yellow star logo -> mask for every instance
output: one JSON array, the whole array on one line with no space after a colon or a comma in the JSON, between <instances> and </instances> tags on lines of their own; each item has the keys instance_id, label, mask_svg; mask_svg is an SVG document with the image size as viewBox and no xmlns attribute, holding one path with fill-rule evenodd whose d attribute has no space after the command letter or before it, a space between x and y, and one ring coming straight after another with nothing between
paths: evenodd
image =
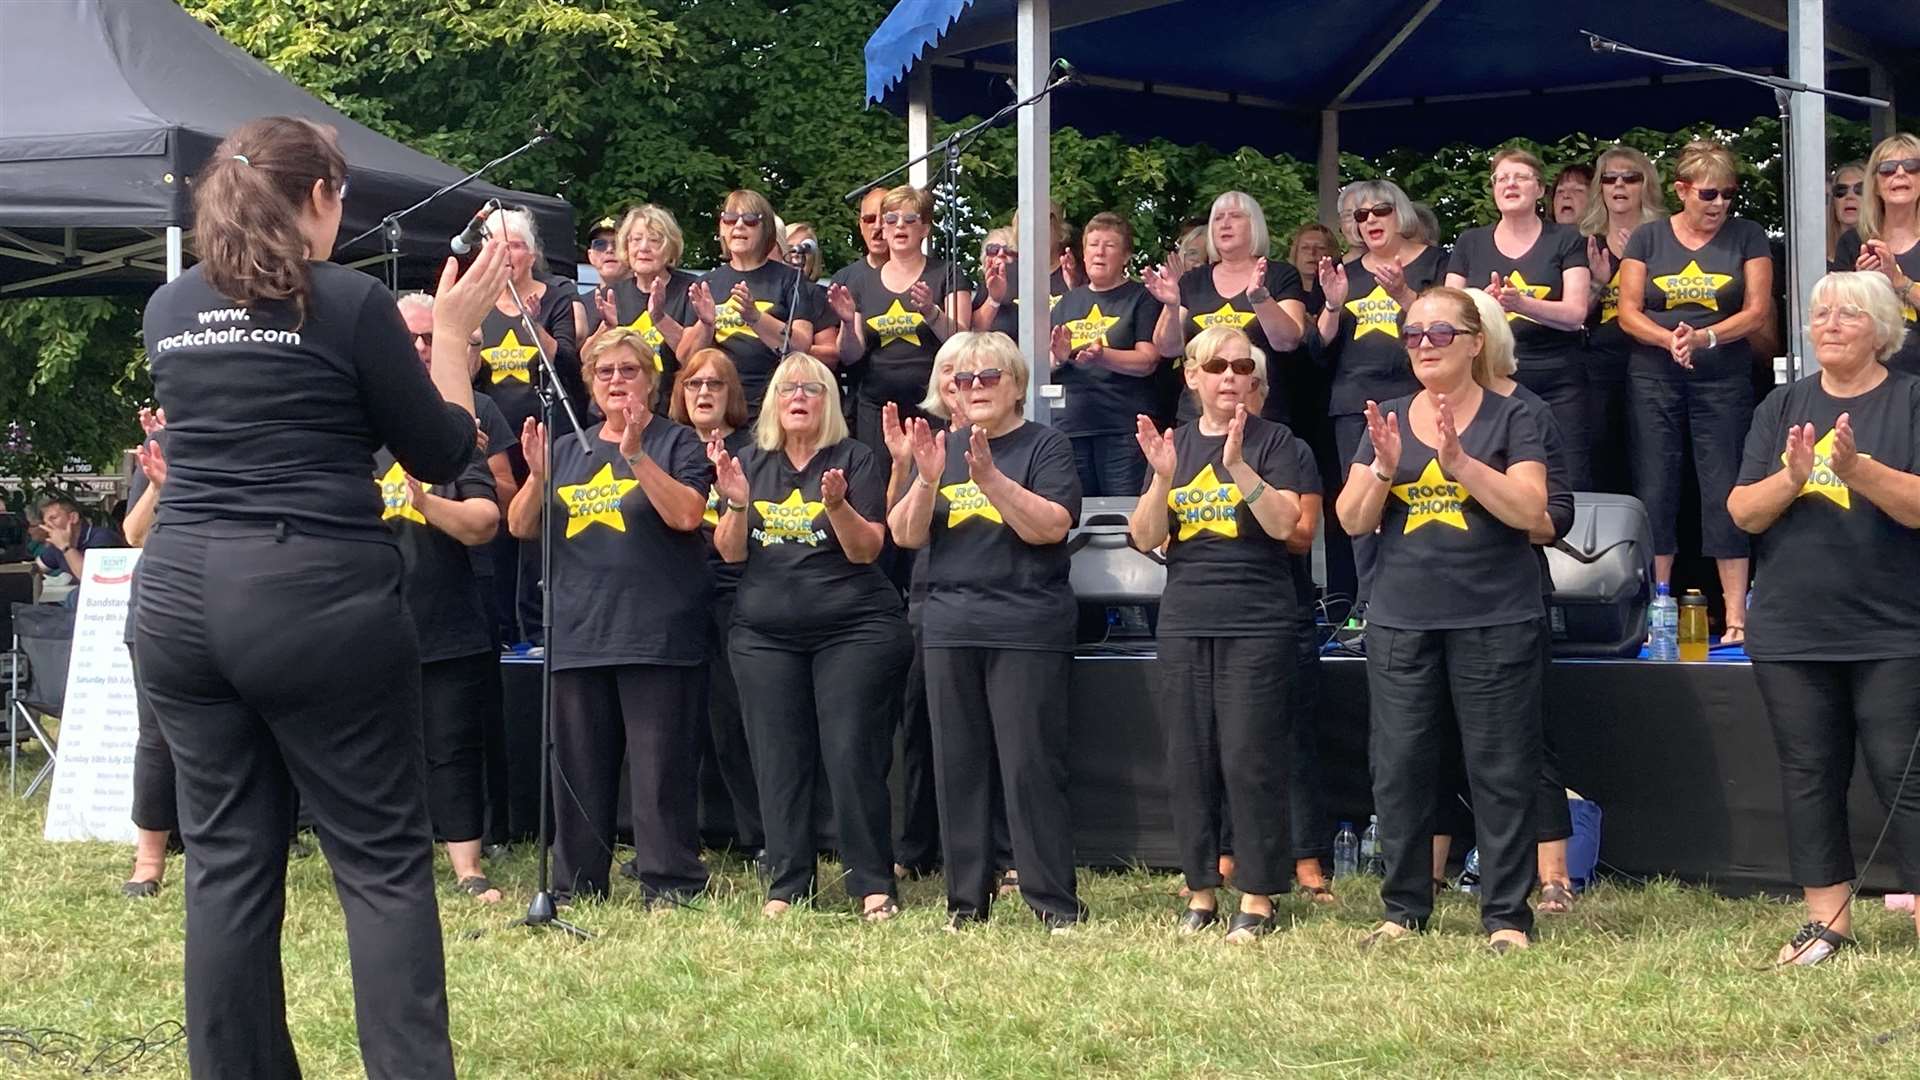
<instances>
[{"instance_id":1,"label":"yellow star logo","mask_svg":"<svg viewBox=\"0 0 1920 1080\"><path fill-rule=\"evenodd\" d=\"M875 333L881 336L878 347L884 347L894 342L917 344L919 328L925 323L925 317L918 312L908 312L897 297L886 312L865 320L866 325Z\"/></svg>"},{"instance_id":2,"label":"yellow star logo","mask_svg":"<svg viewBox=\"0 0 1920 1080\"><path fill-rule=\"evenodd\" d=\"M664 363L660 354L665 341L664 335L654 324L650 311L644 311L625 327L641 335L641 336L653 350L656 373L664 372Z\"/></svg>"},{"instance_id":3,"label":"yellow star logo","mask_svg":"<svg viewBox=\"0 0 1920 1080\"><path fill-rule=\"evenodd\" d=\"M1906 322L1910 324L1920 322L1920 311L1909 305L1903 305L1903 317Z\"/></svg>"},{"instance_id":4,"label":"yellow star logo","mask_svg":"<svg viewBox=\"0 0 1920 1080\"><path fill-rule=\"evenodd\" d=\"M796 542L814 546L825 538L825 532L814 528L813 523L824 511L823 502L807 502L799 489L795 487L785 499L777 503L765 500L755 500L752 505L762 520L761 526L753 530L752 535L763 547L790 542Z\"/></svg>"},{"instance_id":5,"label":"yellow star logo","mask_svg":"<svg viewBox=\"0 0 1920 1080\"><path fill-rule=\"evenodd\" d=\"M943 486L939 493L949 501L948 528L953 528L969 518L978 517L988 521L1004 525L1004 519L999 511L980 491L976 483L970 481Z\"/></svg>"},{"instance_id":6,"label":"yellow star logo","mask_svg":"<svg viewBox=\"0 0 1920 1080\"><path fill-rule=\"evenodd\" d=\"M1060 303L1063 298L1062 295L1054 294L1049 296L1049 309L1050 311ZM1019 301L1016 298L1016 303Z\"/></svg>"},{"instance_id":7,"label":"yellow star logo","mask_svg":"<svg viewBox=\"0 0 1920 1080\"><path fill-rule=\"evenodd\" d=\"M1463 514L1464 505L1469 496L1461 484L1446 478L1436 458L1429 461L1416 481L1391 487L1391 493L1406 503L1409 508L1404 534L1409 534L1430 523L1440 523L1465 531L1468 526Z\"/></svg>"},{"instance_id":8,"label":"yellow star logo","mask_svg":"<svg viewBox=\"0 0 1920 1080\"><path fill-rule=\"evenodd\" d=\"M1186 541L1203 532L1211 532L1230 539L1238 537L1237 509L1242 501L1242 494L1238 486L1230 481L1223 483L1217 478L1212 465L1208 464L1185 486L1170 490L1167 502L1174 515L1178 528L1177 540Z\"/></svg>"},{"instance_id":9,"label":"yellow star logo","mask_svg":"<svg viewBox=\"0 0 1920 1080\"><path fill-rule=\"evenodd\" d=\"M715 342L724 342L742 334L753 336L755 331L743 321L740 308L735 298L730 296L727 301L716 308L716 320L714 326ZM763 313L770 311L774 304L772 300L756 300L752 302L756 309Z\"/></svg>"},{"instance_id":10,"label":"yellow star logo","mask_svg":"<svg viewBox=\"0 0 1920 1080\"><path fill-rule=\"evenodd\" d=\"M482 358L488 364L491 375L491 383L496 385L512 379L517 379L524 383L530 383L531 360L537 355L537 345L521 345L515 330L509 329L499 345L481 351Z\"/></svg>"},{"instance_id":11,"label":"yellow star logo","mask_svg":"<svg viewBox=\"0 0 1920 1080\"><path fill-rule=\"evenodd\" d=\"M703 523L710 527L717 527L719 516L720 498L717 488L710 488L703 515Z\"/></svg>"},{"instance_id":12,"label":"yellow star logo","mask_svg":"<svg viewBox=\"0 0 1920 1080\"><path fill-rule=\"evenodd\" d=\"M1620 289L1619 271L1617 267L1611 278L1607 283L1602 293L1600 322L1604 324L1617 320Z\"/></svg>"},{"instance_id":13,"label":"yellow star logo","mask_svg":"<svg viewBox=\"0 0 1920 1080\"><path fill-rule=\"evenodd\" d=\"M1796 498L1817 495L1827 498L1843 509L1851 510L1850 489L1833 471L1831 465L1835 432L1830 430L1814 444L1814 460L1812 469ZM1786 462L1787 456L1784 450L1781 456L1782 464ZM1863 459L1871 455L1859 454Z\"/></svg>"},{"instance_id":14,"label":"yellow star logo","mask_svg":"<svg viewBox=\"0 0 1920 1080\"><path fill-rule=\"evenodd\" d=\"M1509 276L1508 285L1523 294L1539 300L1547 299L1551 291L1551 286L1529 284L1516 268ZM1536 321L1517 312L1508 312L1507 317L1509 322L1523 318L1531 322Z\"/></svg>"},{"instance_id":15,"label":"yellow star logo","mask_svg":"<svg viewBox=\"0 0 1920 1080\"><path fill-rule=\"evenodd\" d=\"M399 519L425 525L426 521L420 510L413 505L408 485L408 477L402 466L396 461L378 481L383 505L382 520Z\"/></svg>"},{"instance_id":16,"label":"yellow star logo","mask_svg":"<svg viewBox=\"0 0 1920 1080\"><path fill-rule=\"evenodd\" d=\"M1354 337L1356 341L1370 333L1379 333L1392 339L1399 339L1398 320L1402 307L1378 284L1366 296L1348 300L1344 306L1353 316L1356 322Z\"/></svg>"},{"instance_id":17,"label":"yellow star logo","mask_svg":"<svg viewBox=\"0 0 1920 1080\"><path fill-rule=\"evenodd\" d=\"M1071 340L1070 347L1076 350L1086 347L1097 341L1104 346L1108 344L1106 334L1120 319L1116 316L1107 316L1102 313L1100 306L1096 303L1084 318L1066 321L1063 325L1069 330Z\"/></svg>"},{"instance_id":18,"label":"yellow star logo","mask_svg":"<svg viewBox=\"0 0 1920 1080\"><path fill-rule=\"evenodd\" d=\"M1732 275L1709 273L1702 270L1695 259L1679 273L1653 277L1654 284L1666 295L1665 309L1670 310L1687 305L1695 305L1711 311L1720 311L1717 292L1732 280Z\"/></svg>"},{"instance_id":19,"label":"yellow star logo","mask_svg":"<svg viewBox=\"0 0 1920 1080\"><path fill-rule=\"evenodd\" d=\"M637 483L634 479L613 477L611 463L604 465L584 484L558 486L557 494L566 507L568 516L565 538L571 539L597 522L623 534L627 530L621 507L622 500Z\"/></svg>"},{"instance_id":20,"label":"yellow star logo","mask_svg":"<svg viewBox=\"0 0 1920 1080\"><path fill-rule=\"evenodd\" d=\"M1228 325L1242 330L1255 319L1254 313L1240 311L1233 308L1230 303L1223 302L1220 308L1212 312L1201 313L1191 316L1191 320L1200 331L1216 325Z\"/></svg>"}]
</instances>

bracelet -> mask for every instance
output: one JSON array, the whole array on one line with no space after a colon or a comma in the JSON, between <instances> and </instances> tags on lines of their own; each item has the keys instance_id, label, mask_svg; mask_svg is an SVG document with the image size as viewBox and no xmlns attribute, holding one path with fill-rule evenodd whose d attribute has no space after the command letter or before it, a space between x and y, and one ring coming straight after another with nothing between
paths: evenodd
<instances>
[{"instance_id":1,"label":"bracelet","mask_svg":"<svg viewBox=\"0 0 1920 1080\"><path fill-rule=\"evenodd\" d=\"M1708 338L1708 349L1714 349L1718 347L1717 334L1713 328L1709 327L1706 331Z\"/></svg>"},{"instance_id":2,"label":"bracelet","mask_svg":"<svg viewBox=\"0 0 1920 1080\"><path fill-rule=\"evenodd\" d=\"M914 481L918 485L931 489L934 485L922 475L916 475Z\"/></svg>"},{"instance_id":3,"label":"bracelet","mask_svg":"<svg viewBox=\"0 0 1920 1080\"><path fill-rule=\"evenodd\" d=\"M1376 463L1370 467L1371 473L1375 479L1382 483L1391 484L1393 479L1392 475L1383 472Z\"/></svg>"},{"instance_id":4,"label":"bracelet","mask_svg":"<svg viewBox=\"0 0 1920 1080\"><path fill-rule=\"evenodd\" d=\"M637 469L639 463L648 457L647 452L643 449L631 457L624 457L623 459L630 469Z\"/></svg>"},{"instance_id":5,"label":"bracelet","mask_svg":"<svg viewBox=\"0 0 1920 1080\"><path fill-rule=\"evenodd\" d=\"M1268 489L1263 479L1247 494L1243 497L1243 501L1246 505L1250 506L1256 502Z\"/></svg>"},{"instance_id":6,"label":"bracelet","mask_svg":"<svg viewBox=\"0 0 1920 1080\"><path fill-rule=\"evenodd\" d=\"M747 504L736 503L729 499L725 504L726 508L729 512L740 513L745 513L748 509Z\"/></svg>"}]
</instances>

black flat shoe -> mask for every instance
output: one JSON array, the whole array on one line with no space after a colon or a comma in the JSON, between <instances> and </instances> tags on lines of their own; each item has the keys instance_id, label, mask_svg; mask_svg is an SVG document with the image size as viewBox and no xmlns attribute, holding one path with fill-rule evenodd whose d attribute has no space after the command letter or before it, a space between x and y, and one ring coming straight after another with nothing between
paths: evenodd
<instances>
[{"instance_id":1,"label":"black flat shoe","mask_svg":"<svg viewBox=\"0 0 1920 1080\"><path fill-rule=\"evenodd\" d=\"M1272 932L1277 926L1276 914L1270 913L1262 915L1245 912L1236 912L1230 920L1226 940L1231 943L1238 944L1250 943Z\"/></svg>"},{"instance_id":2,"label":"black flat shoe","mask_svg":"<svg viewBox=\"0 0 1920 1080\"><path fill-rule=\"evenodd\" d=\"M143 899L155 897L160 890L160 882L156 880L128 880L121 887L121 892L124 897L132 899Z\"/></svg>"},{"instance_id":3,"label":"black flat shoe","mask_svg":"<svg viewBox=\"0 0 1920 1080\"><path fill-rule=\"evenodd\" d=\"M1782 968L1791 966L1808 967L1823 963L1840 951L1856 944L1852 939L1833 930L1824 923L1811 921L1802 925L1782 951L1787 954L1785 958L1778 961L1777 966Z\"/></svg>"},{"instance_id":4,"label":"black flat shoe","mask_svg":"<svg viewBox=\"0 0 1920 1080\"><path fill-rule=\"evenodd\" d=\"M1183 935L1190 935L1199 933L1214 925L1218 918L1216 909L1202 909L1188 907L1178 922L1178 932Z\"/></svg>"}]
</instances>

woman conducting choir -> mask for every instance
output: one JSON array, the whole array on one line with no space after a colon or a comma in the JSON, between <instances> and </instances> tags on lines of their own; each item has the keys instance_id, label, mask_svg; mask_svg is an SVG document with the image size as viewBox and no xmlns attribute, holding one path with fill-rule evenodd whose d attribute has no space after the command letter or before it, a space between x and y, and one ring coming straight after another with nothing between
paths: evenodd
<instances>
[{"instance_id":1,"label":"woman conducting choir","mask_svg":"<svg viewBox=\"0 0 1920 1080\"><path fill-rule=\"evenodd\" d=\"M1851 943L1850 885L1857 874L1846 807L1857 747L1875 792L1889 811L1888 834L1901 889L1920 892L1920 789L1913 756L1920 739L1920 610L1910 600L1920 558L1920 380L1885 367L1907 333L1897 300L1881 274L1842 272L1823 276L1810 295L1809 329L1820 371L1774 390L1755 412L1738 484L1727 501L1732 520L1753 536L1759 565L1748 651L1780 759L1791 872L1804 893L1808 920L1779 951L1780 964L1815 965Z\"/></svg>"},{"instance_id":2,"label":"woman conducting choir","mask_svg":"<svg viewBox=\"0 0 1920 1080\"><path fill-rule=\"evenodd\" d=\"M1382 888L1386 920L1365 939L1375 945L1424 929L1435 899L1429 874L1435 805L1435 762L1450 711L1458 725L1465 768L1475 799L1477 842L1481 853L1481 922L1496 953L1527 946L1534 918L1527 902L1533 880L1533 804L1540 773L1541 635L1545 633L1538 565L1530 551L1530 534L1546 519L1546 458L1537 427L1522 403L1487 392L1487 333L1474 300L1456 289L1428 289L1407 310L1402 333L1420 389L1416 394L1365 407L1369 442L1357 452L1339 500L1339 520L1351 535L1379 530L1377 575L1368 616L1367 659L1371 714L1370 760L1386 873Z\"/></svg>"},{"instance_id":3,"label":"woman conducting choir","mask_svg":"<svg viewBox=\"0 0 1920 1080\"><path fill-rule=\"evenodd\" d=\"M1617 144L1600 153L1596 163L1599 196L1591 201L1579 229L1585 234L1591 293L1586 350L1590 432L1589 469L1593 490L1625 494L1632 491L1629 444L1628 369L1632 342L1619 323L1620 265L1631 236L1641 226L1667 217L1656 167L1641 151Z\"/></svg>"},{"instance_id":4,"label":"woman conducting choir","mask_svg":"<svg viewBox=\"0 0 1920 1080\"><path fill-rule=\"evenodd\" d=\"M1631 237L1620 264L1620 325L1634 341L1630 358L1629 411L1635 495L1646 505L1653 533L1657 582L1668 585L1679 544L1677 532L1683 463L1690 446L1700 495L1702 554L1716 561L1725 604L1725 643L1745 641L1748 540L1727 515L1726 500L1739 471L1741 450L1753 406L1751 337L1770 323L1773 267L1764 228L1731 212L1738 185L1737 159L1717 142L1690 142L1678 156L1674 188L1684 208L1677 216L1643 225Z\"/></svg>"},{"instance_id":5,"label":"woman conducting choir","mask_svg":"<svg viewBox=\"0 0 1920 1080\"><path fill-rule=\"evenodd\" d=\"M507 278L505 237L489 242L464 280L443 272L430 371L418 364L397 308L375 279L327 262L342 218L348 167L331 132L305 120L273 116L243 124L215 149L193 184L199 264L154 293L143 318L157 401L169 414L166 482L139 569L135 654L143 683L174 758L186 859L186 1017L190 1068L196 1077L296 1076L300 1071L286 1021L279 943L296 794L311 809L345 912L363 1064L372 1078L454 1076L421 738L418 641L400 602L400 558L381 523L378 490L367 481L380 445L426 483L452 482L468 464L476 441L465 345ZM209 320L246 324L247 334L207 334Z\"/></svg>"},{"instance_id":6,"label":"woman conducting choir","mask_svg":"<svg viewBox=\"0 0 1920 1080\"><path fill-rule=\"evenodd\" d=\"M700 529L715 471L694 431L651 413L655 369L651 352L638 332L617 326L597 337L582 367L604 421L586 429L584 441L571 431L553 440L550 461L542 427L529 420L522 434L530 475L509 510L508 528L523 541L540 537L543 513L553 513L550 597L555 633L546 653L552 666L555 898L559 903L608 893L621 763L629 767L635 866L645 900L679 903L704 890L708 877L698 852L696 782L698 731L704 721L712 582ZM548 468L555 484L553 506L545 505Z\"/></svg>"},{"instance_id":7,"label":"woman conducting choir","mask_svg":"<svg viewBox=\"0 0 1920 1080\"><path fill-rule=\"evenodd\" d=\"M792 354L776 369L751 454L738 459L716 443L710 447L725 508L715 532L715 546L730 563L743 564L729 646L751 737L767 837L768 899L763 913L776 917L817 892L817 838L813 825L815 772L824 762L849 896L859 897L863 919L882 922L896 912L887 775L903 677L913 649L897 591L876 563L884 544L887 477L884 461L849 437L826 365L806 354Z\"/></svg>"},{"instance_id":8,"label":"woman conducting choir","mask_svg":"<svg viewBox=\"0 0 1920 1080\"><path fill-rule=\"evenodd\" d=\"M942 838L947 862L948 906L952 929L987 917L994 886L989 753L997 747L1021 894L1046 925L1058 932L1085 916L1075 888L1072 832L1067 794L1067 684L1078 612L1068 578L1067 536L1078 515L1080 500L1073 453L1065 436L1020 415L1029 373L1019 348L1001 334L967 332L950 339L941 352L951 356L967 429L941 433L916 417L911 428L917 476L888 517L894 538L903 548L929 548L924 631L926 677L934 733Z\"/></svg>"},{"instance_id":9,"label":"woman conducting choir","mask_svg":"<svg viewBox=\"0 0 1920 1080\"><path fill-rule=\"evenodd\" d=\"M1139 493L1147 466L1134 435L1135 417L1158 412L1156 376L1162 362L1152 337L1161 304L1126 273L1133 240L1131 225L1117 214L1101 213L1092 217L1081 232L1086 282L1069 290L1052 309L1051 360L1054 384L1063 387L1064 403L1059 425L1073 445L1083 497L1131 497Z\"/></svg>"},{"instance_id":10,"label":"woman conducting choir","mask_svg":"<svg viewBox=\"0 0 1920 1080\"><path fill-rule=\"evenodd\" d=\"M1902 133L1882 141L1872 152L1866 171L1873 187L1861 204L1857 229L1841 236L1836 268L1876 271L1887 277L1900 301L1904 320L1909 330L1905 343L1886 362L1892 369L1920 376L1920 283L1915 282L1920 276L1920 137Z\"/></svg>"},{"instance_id":11,"label":"woman conducting choir","mask_svg":"<svg viewBox=\"0 0 1920 1080\"><path fill-rule=\"evenodd\" d=\"M1565 447L1567 467L1574 489L1586 490L1590 485L1587 457L1588 392L1585 366L1580 347L1589 306L1591 273L1584 241L1575 227L1542 220L1538 208L1543 194L1542 165L1530 151L1509 149L1496 152L1492 160L1492 192L1500 217L1498 224L1468 230L1458 238L1448 259L1446 282L1450 287L1483 289L1506 310L1518 363L1517 380L1551 405Z\"/></svg>"},{"instance_id":12,"label":"woman conducting choir","mask_svg":"<svg viewBox=\"0 0 1920 1080\"><path fill-rule=\"evenodd\" d=\"M1276 926L1271 896L1289 891L1292 869L1288 777L1294 722L1289 706L1296 654L1296 596L1271 584L1292 579L1287 543L1300 517L1299 491L1318 484L1310 469L1302 476L1294 438L1285 426L1253 416L1256 380L1265 379L1264 358L1237 327L1215 326L1200 333L1188 347L1185 378L1203 410L1198 420L1162 434L1144 414L1137 418L1136 440L1152 472L1129 523L1132 543L1143 552L1166 546L1167 579L1158 622L1159 688L1158 711L1166 740L1168 783L1189 898L1181 932L1199 932L1217 921L1223 794L1234 819L1234 884L1242 893L1227 939L1250 942Z\"/></svg>"},{"instance_id":13,"label":"woman conducting choir","mask_svg":"<svg viewBox=\"0 0 1920 1080\"><path fill-rule=\"evenodd\" d=\"M712 344L724 349L733 360L743 386L750 419L758 416L774 368L781 362L779 350L796 342L804 350L813 339L813 291L798 271L779 260L777 218L765 197L755 191L737 190L729 194L718 217L720 242L728 260L691 287L687 302L697 318L679 347L690 353Z\"/></svg>"}]
</instances>

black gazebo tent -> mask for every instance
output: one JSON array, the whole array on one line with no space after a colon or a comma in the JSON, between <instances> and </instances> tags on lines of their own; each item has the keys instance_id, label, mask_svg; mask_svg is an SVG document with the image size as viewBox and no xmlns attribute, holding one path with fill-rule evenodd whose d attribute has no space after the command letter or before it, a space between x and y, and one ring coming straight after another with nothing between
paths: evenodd
<instances>
[{"instance_id":1,"label":"black gazebo tent","mask_svg":"<svg viewBox=\"0 0 1920 1080\"><path fill-rule=\"evenodd\" d=\"M170 0L13 0L0 4L0 297L148 291L167 276L169 251L191 227L191 177L224 134L243 121L265 115L299 115L336 128L353 176L341 236L351 237L461 175L460 171L352 121L227 42ZM571 271L574 238L572 210L564 201L477 183L406 219L400 244L403 279L419 283L446 252L447 237L461 230L478 203L495 196L532 209L545 249ZM377 237L334 256L340 262L360 262L383 254Z\"/></svg>"}]
</instances>

